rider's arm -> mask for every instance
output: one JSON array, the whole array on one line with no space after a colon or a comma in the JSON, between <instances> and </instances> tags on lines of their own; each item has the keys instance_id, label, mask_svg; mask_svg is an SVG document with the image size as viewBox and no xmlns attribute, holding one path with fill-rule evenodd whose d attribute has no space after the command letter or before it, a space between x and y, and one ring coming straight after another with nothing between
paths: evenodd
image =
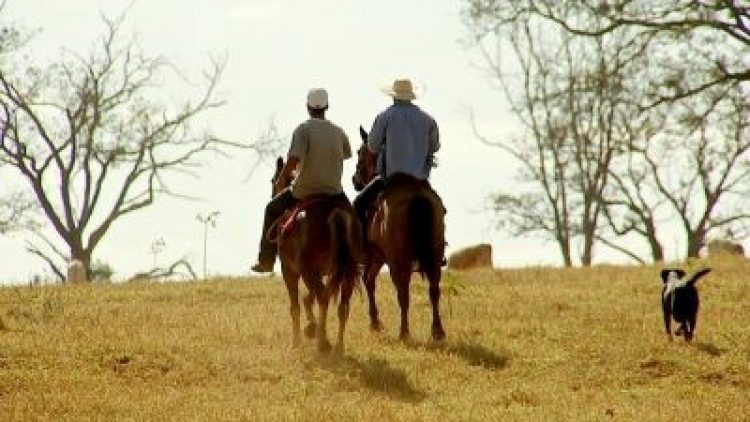
<instances>
[{"instance_id":1,"label":"rider's arm","mask_svg":"<svg viewBox=\"0 0 750 422\"><path fill-rule=\"evenodd\" d=\"M342 139L343 155L343 159L347 159L351 157L352 155L351 147L350 143L346 135L342 130Z\"/></svg>"},{"instance_id":2,"label":"rider's arm","mask_svg":"<svg viewBox=\"0 0 750 422\"><path fill-rule=\"evenodd\" d=\"M289 180L293 174L301 160L307 155L309 147L309 135L303 124L297 127L293 133L292 140L287 156L287 161L280 174L279 180Z\"/></svg>"},{"instance_id":3,"label":"rider's arm","mask_svg":"<svg viewBox=\"0 0 750 422\"><path fill-rule=\"evenodd\" d=\"M291 155L289 155L286 162L281 170L277 179L275 183L280 184L276 188L278 190L282 190L287 180L290 180L294 171L297 167L300 161L299 157Z\"/></svg>"},{"instance_id":4,"label":"rider's arm","mask_svg":"<svg viewBox=\"0 0 750 422\"><path fill-rule=\"evenodd\" d=\"M429 136L430 148L430 153L434 153L440 149L439 132L438 127L434 119L430 128Z\"/></svg>"}]
</instances>

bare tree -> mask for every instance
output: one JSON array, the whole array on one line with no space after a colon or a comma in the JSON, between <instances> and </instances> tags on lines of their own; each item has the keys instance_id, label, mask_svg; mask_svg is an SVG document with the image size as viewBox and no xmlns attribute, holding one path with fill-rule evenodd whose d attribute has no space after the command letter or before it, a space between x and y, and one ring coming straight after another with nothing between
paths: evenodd
<instances>
[{"instance_id":1,"label":"bare tree","mask_svg":"<svg viewBox=\"0 0 750 422\"><path fill-rule=\"evenodd\" d=\"M148 271L136 273L127 280L131 282L136 281L144 281L165 280L174 277L186 278L192 280L197 280L198 278L189 261L184 257L175 261L168 266L163 268L156 266Z\"/></svg>"},{"instance_id":2,"label":"bare tree","mask_svg":"<svg viewBox=\"0 0 750 422\"><path fill-rule=\"evenodd\" d=\"M656 263L665 259L665 248L659 237L659 228L667 218L659 215L666 201L658 191L653 188L649 182L651 173L635 149L640 147L635 145L647 145L652 135L643 132L643 122L622 121L622 127L629 129L625 139L629 146L627 154L618 155L613 161L610 171L610 185L603 193L602 197L604 220L613 236L605 231L598 234L598 240L609 247L622 253L640 263L646 263L647 259L638 252L637 247L627 246L619 239L627 239L633 235L644 240L647 244L651 260Z\"/></svg>"},{"instance_id":3,"label":"bare tree","mask_svg":"<svg viewBox=\"0 0 750 422\"><path fill-rule=\"evenodd\" d=\"M748 234L747 208L740 198L747 195L750 164L747 148L747 88L742 85L750 79L750 62L745 61L750 45L750 6L741 6L741 2L660 0L656 1L621 0L595 1L578 0L562 2L550 0L509 2L492 0L467 0L468 25L478 34L495 34L524 22L545 22L578 39L593 41L590 46L605 45L603 58L613 66L601 66L601 80L617 81L609 85L621 91L597 92L618 100L617 105L609 104L610 118L599 128L605 132L611 129L617 152L607 167L608 181L598 199L606 230L598 230L595 236L598 241L640 262L646 262L637 250L618 241L622 236L635 235L647 241L653 261L664 259L664 248L657 234L670 228L666 221L676 221L685 238L687 256L696 256L711 231L729 231ZM551 30L547 27L530 35L544 44ZM625 42L622 52L612 40ZM570 107L557 113L577 113ZM588 95L580 90L576 96ZM544 218L547 224L555 220Z\"/></svg>"},{"instance_id":4,"label":"bare tree","mask_svg":"<svg viewBox=\"0 0 750 422\"><path fill-rule=\"evenodd\" d=\"M536 16L554 23L568 32L577 36L598 38L612 35L624 28L654 39L655 44L670 45L674 54L682 60L667 60L672 64L661 63L659 71L651 74L649 79L641 82L650 82L651 91L643 105L650 107L692 96L714 87L731 87L750 80L750 62L744 59L750 52L750 6L744 1L710 0L575 0L565 1L551 0L467 0L467 14L485 28L490 28L530 16ZM688 84L682 76L688 73L695 76ZM696 38L704 38L700 43L695 43ZM683 60L692 56L696 56L694 60ZM664 71L669 66L671 71Z\"/></svg>"},{"instance_id":5,"label":"bare tree","mask_svg":"<svg viewBox=\"0 0 750 422\"><path fill-rule=\"evenodd\" d=\"M639 151L651 175L650 183L666 201L678 219L686 242L686 257L697 257L710 234L727 232L746 233L750 215L746 200L750 193L750 107L744 94L726 86L724 89L706 90L701 97L692 98L697 105L687 106L676 128L676 139L654 139L643 145Z\"/></svg>"},{"instance_id":6,"label":"bare tree","mask_svg":"<svg viewBox=\"0 0 750 422\"><path fill-rule=\"evenodd\" d=\"M615 54L613 66L623 70L618 74L626 101L620 101L613 123L620 144L624 149L623 153L617 154L609 167L609 184L605 189L601 198L603 215L607 230L600 231L597 238L601 243L623 254L640 263L664 261L665 255L665 248L659 236L664 232L664 223L672 217L665 211L666 200L658 189L651 182L651 171L640 154L641 149L654 145L653 140L666 136L668 130L664 115L646 112L638 106L643 98L643 86L638 85L640 70L647 67L644 51L648 46L650 39L641 39L640 47L625 61L621 60ZM650 257L642 255L640 241L646 244Z\"/></svg>"},{"instance_id":7,"label":"bare tree","mask_svg":"<svg viewBox=\"0 0 750 422\"><path fill-rule=\"evenodd\" d=\"M616 193L608 198L607 211L618 207L627 209L620 234L631 230L647 239L654 261L663 260L664 250L656 235L658 230L663 231L668 221L678 221L677 227L670 228L682 233L685 243L684 256L696 257L709 235L729 231L740 237L747 233L748 211L742 200L748 194L750 165L747 124L747 93L736 80L704 88L681 98L669 97L672 87L662 91L662 104L647 106L626 133L630 153L622 158L628 162L616 168L620 172L612 177L617 186ZM665 74L674 86L682 86L681 92L687 92L687 87L699 85L706 76L700 71L687 71L682 64L670 60L652 61L652 57L672 44L655 43L648 46L649 51L639 62L641 71L630 66L628 92L634 103L642 105L652 95L651 86L642 81L655 80L653 75ZM696 62L707 58L702 52L715 49L713 41L695 33L686 38L695 55L682 55L684 62Z\"/></svg>"},{"instance_id":8,"label":"bare tree","mask_svg":"<svg viewBox=\"0 0 750 422\"><path fill-rule=\"evenodd\" d=\"M521 191L500 193L493 197L491 207L497 214L501 227L515 235L538 234L557 243L564 265L573 266L572 200L568 180L573 169L563 147L568 141L563 121L555 116L549 92L557 89L558 79L548 64L559 51L541 51L530 34L531 30L527 22L517 24L516 29L508 32L515 56L518 60L520 76L514 81L509 81L498 57L483 51L495 78L500 82L515 114L523 124L527 134L507 141L492 141L482 138L487 143L501 148L522 165L519 176ZM510 86L521 87L517 93Z\"/></svg>"},{"instance_id":9,"label":"bare tree","mask_svg":"<svg viewBox=\"0 0 750 422\"><path fill-rule=\"evenodd\" d=\"M200 165L200 158L211 152L220 152L233 143L220 140L210 134L196 132L190 125L203 113L222 105L215 93L223 65L217 62L203 75L204 83L196 99L185 102L178 107L169 107L158 100L164 93L158 90L166 75L184 80L166 59L144 55L132 39L121 41L120 28L124 16L116 20L104 18L105 32L88 56L71 54L59 64L42 69L29 67L13 73L11 65L0 68L0 120L4 125L0 146L0 159L15 169L20 177L28 183L44 215L68 249L67 258L81 260L89 273L93 252L113 225L123 217L152 205L159 196L180 194L168 189L168 175L175 173L190 173ZM53 263L57 261L36 245L28 248L44 258L57 274L62 273Z\"/></svg>"},{"instance_id":10,"label":"bare tree","mask_svg":"<svg viewBox=\"0 0 750 422\"><path fill-rule=\"evenodd\" d=\"M9 52L18 48L22 38L18 29L13 26L3 24L1 20L0 20L0 63L2 63L3 56ZM0 0L0 19L4 18L6 4L6 0Z\"/></svg>"},{"instance_id":11,"label":"bare tree","mask_svg":"<svg viewBox=\"0 0 750 422\"><path fill-rule=\"evenodd\" d=\"M523 167L522 181L531 182L528 190L521 194L504 193L494 198L493 207L499 214L501 223L516 235L537 232L549 235L558 244L565 265L572 265L574 244L580 242L578 258L583 265L592 264L595 245L601 238L604 192L609 184L610 168L616 156L625 152L620 133L623 129L618 125L623 119L624 92L621 77L610 69L631 58L639 44L628 38L581 40L544 25L539 19L521 19L493 32L500 42L507 40L513 50L518 71L503 72L500 56L492 56L483 50L495 78L500 80L514 112L527 130L528 137L512 142L494 142L515 158Z\"/></svg>"},{"instance_id":12,"label":"bare tree","mask_svg":"<svg viewBox=\"0 0 750 422\"><path fill-rule=\"evenodd\" d=\"M3 183L0 187L0 228L0 234L6 233L11 230L34 228L36 224L34 213L37 209L35 201L23 192L19 191L7 190L7 184ZM6 2L0 0L0 68L6 63L6 56L20 48L26 41L28 36L14 26L4 25L2 20ZM6 122L0 118L0 139L4 138L6 129ZM6 164L0 154L0 170Z\"/></svg>"},{"instance_id":13,"label":"bare tree","mask_svg":"<svg viewBox=\"0 0 750 422\"><path fill-rule=\"evenodd\" d=\"M0 235L15 230L19 230L28 229L33 230L37 228L39 224L36 218L36 212L38 209L35 202L28 197L24 192L13 192L1 198L0 199Z\"/></svg>"}]
</instances>

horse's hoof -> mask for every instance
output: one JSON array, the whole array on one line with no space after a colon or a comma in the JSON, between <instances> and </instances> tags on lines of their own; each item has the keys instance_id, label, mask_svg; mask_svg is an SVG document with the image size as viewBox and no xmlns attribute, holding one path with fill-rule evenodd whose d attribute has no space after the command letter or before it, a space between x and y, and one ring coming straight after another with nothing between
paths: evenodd
<instances>
[{"instance_id":1,"label":"horse's hoof","mask_svg":"<svg viewBox=\"0 0 750 422\"><path fill-rule=\"evenodd\" d=\"M442 341L444 340L446 336L445 332L441 329L439 330L433 330L432 335L433 342L434 341Z\"/></svg>"},{"instance_id":2,"label":"horse's hoof","mask_svg":"<svg viewBox=\"0 0 750 422\"><path fill-rule=\"evenodd\" d=\"M322 354L328 354L331 352L332 348L331 343L327 340L323 340L318 343L318 351Z\"/></svg>"},{"instance_id":3,"label":"horse's hoof","mask_svg":"<svg viewBox=\"0 0 750 422\"><path fill-rule=\"evenodd\" d=\"M372 331L379 332L383 331L384 327L382 323L379 321L374 321L376 322L371 322L370 328Z\"/></svg>"},{"instance_id":4,"label":"horse's hoof","mask_svg":"<svg viewBox=\"0 0 750 422\"><path fill-rule=\"evenodd\" d=\"M410 336L409 332L401 332L399 335L399 339L404 342L408 342L410 340Z\"/></svg>"},{"instance_id":5,"label":"horse's hoof","mask_svg":"<svg viewBox=\"0 0 750 422\"><path fill-rule=\"evenodd\" d=\"M337 357L342 357L344 353L344 345L341 343L337 343L333 351L333 354Z\"/></svg>"},{"instance_id":6,"label":"horse's hoof","mask_svg":"<svg viewBox=\"0 0 750 422\"><path fill-rule=\"evenodd\" d=\"M309 323L304 329L304 335L309 338L315 338L316 332L316 325L313 323Z\"/></svg>"},{"instance_id":7,"label":"horse's hoof","mask_svg":"<svg viewBox=\"0 0 750 422\"><path fill-rule=\"evenodd\" d=\"M294 338L292 342L288 348L288 350L295 350L300 348L301 342L299 339L300 338Z\"/></svg>"}]
</instances>

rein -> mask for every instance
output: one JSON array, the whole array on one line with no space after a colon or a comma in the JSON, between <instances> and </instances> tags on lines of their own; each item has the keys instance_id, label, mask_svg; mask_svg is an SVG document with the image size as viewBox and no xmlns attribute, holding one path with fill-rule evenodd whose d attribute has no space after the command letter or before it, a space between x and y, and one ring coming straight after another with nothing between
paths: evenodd
<instances>
[{"instance_id":1,"label":"rein","mask_svg":"<svg viewBox=\"0 0 750 422\"><path fill-rule=\"evenodd\" d=\"M282 232L286 226L292 219L296 219L301 212L306 211L313 205L335 199L335 196L325 195L315 195L304 199L303 199L298 202L291 211L285 213L272 222L268 230L265 235L267 240L268 240L272 243L278 243L281 236Z\"/></svg>"},{"instance_id":2,"label":"rein","mask_svg":"<svg viewBox=\"0 0 750 422\"><path fill-rule=\"evenodd\" d=\"M387 138L383 139L382 151L382 155L383 159L382 158L383 167L381 175L384 179L387 175L387 164L386 160L387 154L387 144L386 142Z\"/></svg>"}]
</instances>

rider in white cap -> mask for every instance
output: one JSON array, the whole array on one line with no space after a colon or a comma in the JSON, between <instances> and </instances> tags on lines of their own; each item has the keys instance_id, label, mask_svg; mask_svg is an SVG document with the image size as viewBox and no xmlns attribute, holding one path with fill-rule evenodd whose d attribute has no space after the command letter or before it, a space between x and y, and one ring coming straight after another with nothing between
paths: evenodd
<instances>
[{"instance_id":1,"label":"rider in white cap","mask_svg":"<svg viewBox=\"0 0 750 422\"><path fill-rule=\"evenodd\" d=\"M277 246L268 240L266 235L272 223L300 200L313 195L322 194L335 195L344 193L341 182L343 170L343 161L352 155L348 138L342 129L325 118L325 113L328 108L328 95L325 89L316 88L309 91L306 105L310 118L298 126L294 131L287 160L276 180L277 185L288 179L296 169L297 175L291 186L282 190L274 196L265 209L264 221L257 263L251 267L254 272L272 272L277 253ZM278 185L273 191L279 191L283 186Z\"/></svg>"}]
</instances>

